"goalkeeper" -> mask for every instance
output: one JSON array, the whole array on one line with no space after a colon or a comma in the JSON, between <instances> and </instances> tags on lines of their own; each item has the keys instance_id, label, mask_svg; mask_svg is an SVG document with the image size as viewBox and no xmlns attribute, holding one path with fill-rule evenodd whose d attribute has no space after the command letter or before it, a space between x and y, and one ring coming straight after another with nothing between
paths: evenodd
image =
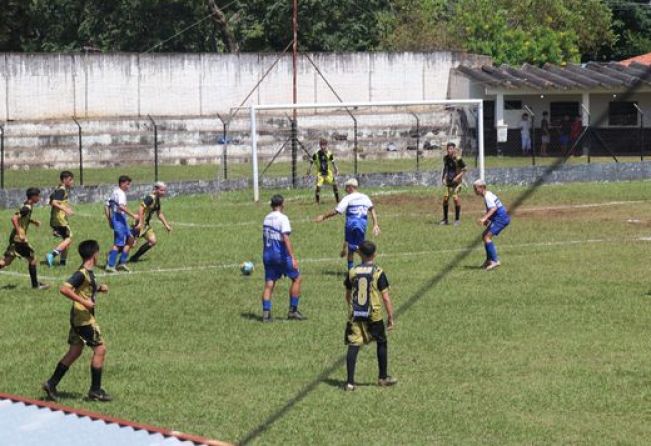
<instances>
[{"instance_id":1,"label":"goalkeeper","mask_svg":"<svg viewBox=\"0 0 651 446\"><path fill-rule=\"evenodd\" d=\"M320 193L322 185L332 185L334 195L337 203L339 202L339 197L338 188L336 182L336 176L338 176L338 169L335 163L333 155L327 148L328 143L325 138L321 138L319 142L319 149L312 157L308 171L308 175L310 174L313 164L316 165L317 173L316 177L315 200L318 205L320 202Z\"/></svg>"}]
</instances>

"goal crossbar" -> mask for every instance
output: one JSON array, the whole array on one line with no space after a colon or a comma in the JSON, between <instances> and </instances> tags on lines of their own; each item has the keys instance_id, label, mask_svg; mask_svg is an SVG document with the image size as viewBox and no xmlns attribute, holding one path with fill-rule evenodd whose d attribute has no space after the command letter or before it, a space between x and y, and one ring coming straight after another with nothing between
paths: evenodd
<instances>
[{"instance_id":1,"label":"goal crossbar","mask_svg":"<svg viewBox=\"0 0 651 446\"><path fill-rule=\"evenodd\" d=\"M396 101L361 102L313 103L281 104L262 104L249 106L250 116L250 120L252 155L254 201L258 202L259 198L258 158L257 141L257 132L256 119L258 111L277 110L320 109L327 108L342 108L346 109L364 107L420 106L435 105L477 105L478 117L477 129L478 135L478 145L479 175L481 179L484 179L484 146L483 99L447 99L445 100Z\"/></svg>"}]
</instances>

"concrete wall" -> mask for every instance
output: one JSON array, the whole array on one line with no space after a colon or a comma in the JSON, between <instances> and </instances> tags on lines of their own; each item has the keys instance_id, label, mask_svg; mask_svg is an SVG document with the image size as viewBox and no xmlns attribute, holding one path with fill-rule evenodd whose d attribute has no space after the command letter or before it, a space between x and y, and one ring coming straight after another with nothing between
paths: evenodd
<instances>
[{"instance_id":1,"label":"concrete wall","mask_svg":"<svg viewBox=\"0 0 651 446\"><path fill-rule=\"evenodd\" d=\"M590 164L585 165L563 166L557 168L543 167L505 168L486 169L486 180L489 185L517 185L526 186L534 184L542 178L541 184L551 184L581 182L609 182L651 179L651 162L634 163ZM422 172L380 173L359 175L360 187L432 186L440 186L440 172L436 171ZM237 179L224 181L193 181L168 183L169 196L200 194L251 188L250 179ZM99 203L104 201L114 186L106 185L102 186L76 187L71 195L71 201L75 203ZM24 201L24 189L0 189L0 208L14 208ZM268 189L286 189L291 187L291 178L263 178L261 187ZM137 200L149 191L152 186L143 184L133 185L127 196L131 200ZM468 174L466 180L469 184L480 176L478 170L473 168ZM312 188L314 183L304 178L300 178L300 187ZM43 205L47 205L46 199L52 191L48 189L42 189Z\"/></svg>"},{"instance_id":2,"label":"concrete wall","mask_svg":"<svg viewBox=\"0 0 651 446\"><path fill-rule=\"evenodd\" d=\"M277 58L278 54L87 54L22 54L0 53L0 120L31 120L68 118L72 116L87 118L115 116L201 116L227 112L242 102ZM490 63L489 57L452 52L429 53L372 53L310 54L313 60L344 101L358 101L444 99L448 93L449 69L460 64L474 65ZM291 56L282 57L247 103L289 103L292 99L292 73ZM300 102L335 102L336 98L305 57L300 57L298 68L298 96Z\"/></svg>"}]
</instances>

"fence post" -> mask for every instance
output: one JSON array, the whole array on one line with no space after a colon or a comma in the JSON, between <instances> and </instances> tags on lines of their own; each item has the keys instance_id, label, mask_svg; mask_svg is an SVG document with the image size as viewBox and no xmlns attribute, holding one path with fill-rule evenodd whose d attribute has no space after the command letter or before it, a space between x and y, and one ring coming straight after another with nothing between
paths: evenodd
<instances>
[{"instance_id":1,"label":"fence post","mask_svg":"<svg viewBox=\"0 0 651 446\"><path fill-rule=\"evenodd\" d=\"M78 128L78 138L79 160L79 183L82 187L84 185L83 166L83 156L82 133L82 128L80 124L74 116L72 118Z\"/></svg>"},{"instance_id":2,"label":"fence post","mask_svg":"<svg viewBox=\"0 0 651 446\"><path fill-rule=\"evenodd\" d=\"M351 114L351 116L354 122L354 176L357 177L358 175L358 123L356 117Z\"/></svg>"},{"instance_id":3,"label":"fence post","mask_svg":"<svg viewBox=\"0 0 651 446\"><path fill-rule=\"evenodd\" d=\"M4 124L0 124L0 188L4 190L5 186L5 168L4 164L5 152L4 140L5 132Z\"/></svg>"},{"instance_id":4,"label":"fence post","mask_svg":"<svg viewBox=\"0 0 651 446\"><path fill-rule=\"evenodd\" d=\"M228 162L227 158L228 140L228 125L226 121L222 117L218 112L216 117L221 121L223 130L222 140L223 142L222 157L223 179L226 180L228 179Z\"/></svg>"},{"instance_id":5,"label":"fence post","mask_svg":"<svg viewBox=\"0 0 651 446\"><path fill-rule=\"evenodd\" d=\"M297 187L297 155L298 143L297 136L298 138L297 131L297 119L291 119L291 135L292 141L291 145L292 151L291 156L292 154L292 187L295 188Z\"/></svg>"},{"instance_id":6,"label":"fence post","mask_svg":"<svg viewBox=\"0 0 651 446\"><path fill-rule=\"evenodd\" d=\"M417 114L413 112L411 112L412 116L416 119L416 168L417 172L419 172L420 164L420 120Z\"/></svg>"},{"instance_id":7,"label":"fence post","mask_svg":"<svg viewBox=\"0 0 651 446\"><path fill-rule=\"evenodd\" d=\"M157 136L158 134L157 125L152 116L148 114L148 118L153 125L154 135L154 165L155 181L157 182L159 179L159 171L158 148L158 140Z\"/></svg>"}]
</instances>

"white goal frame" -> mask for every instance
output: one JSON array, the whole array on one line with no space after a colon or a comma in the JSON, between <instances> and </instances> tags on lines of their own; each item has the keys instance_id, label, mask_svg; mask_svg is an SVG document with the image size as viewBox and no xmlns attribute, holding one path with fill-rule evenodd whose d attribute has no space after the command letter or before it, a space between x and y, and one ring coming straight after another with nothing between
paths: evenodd
<instances>
[{"instance_id":1,"label":"white goal frame","mask_svg":"<svg viewBox=\"0 0 651 446\"><path fill-rule=\"evenodd\" d=\"M279 104L263 104L250 106L250 123L252 154L253 184L254 201L258 202L259 198L258 158L257 141L258 138L256 120L258 111L273 110L280 110L338 108L372 107L393 106L446 105L477 105L478 117L477 131L478 145L479 175L481 179L485 179L484 149L483 99L449 99L447 100L396 101L361 102L317 103Z\"/></svg>"}]
</instances>

